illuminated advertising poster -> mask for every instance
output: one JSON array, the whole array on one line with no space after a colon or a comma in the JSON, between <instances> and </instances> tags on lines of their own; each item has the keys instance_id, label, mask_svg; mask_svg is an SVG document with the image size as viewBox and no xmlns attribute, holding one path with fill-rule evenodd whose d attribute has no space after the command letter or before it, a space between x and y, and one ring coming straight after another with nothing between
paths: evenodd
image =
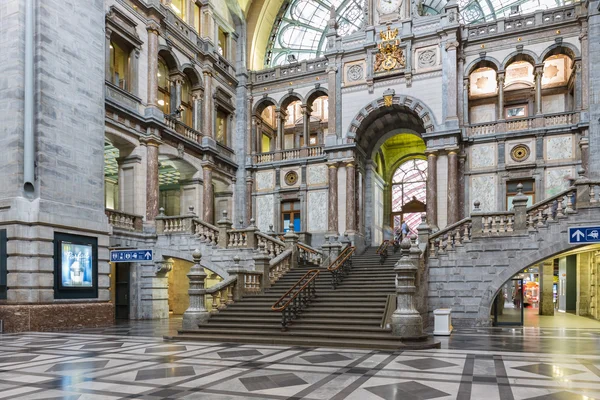
<instances>
[{"instance_id":1,"label":"illuminated advertising poster","mask_svg":"<svg viewBox=\"0 0 600 400\"><path fill-rule=\"evenodd\" d=\"M76 244L68 242L61 242L61 258L62 262L61 269L61 287L86 287L91 288L93 285L93 271L92 246L85 244Z\"/></svg>"}]
</instances>

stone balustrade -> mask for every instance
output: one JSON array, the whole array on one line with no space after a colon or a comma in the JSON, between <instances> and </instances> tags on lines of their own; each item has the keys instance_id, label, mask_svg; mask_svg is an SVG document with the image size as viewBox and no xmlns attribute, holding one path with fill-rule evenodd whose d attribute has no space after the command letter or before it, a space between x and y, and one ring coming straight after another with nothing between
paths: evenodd
<instances>
[{"instance_id":1,"label":"stone balustrade","mask_svg":"<svg viewBox=\"0 0 600 400\"><path fill-rule=\"evenodd\" d=\"M193 221L194 229L194 233L199 239L201 241L209 244L215 246L219 243L219 229L215 226L196 218Z\"/></svg>"},{"instance_id":2,"label":"stone balustrade","mask_svg":"<svg viewBox=\"0 0 600 400\"><path fill-rule=\"evenodd\" d=\"M202 141L202 134L198 131L189 127L180 121L175 118L165 114L164 121L165 125L170 129L175 132L179 135L191 141L199 143Z\"/></svg>"},{"instance_id":3,"label":"stone balustrade","mask_svg":"<svg viewBox=\"0 0 600 400\"><path fill-rule=\"evenodd\" d=\"M277 151L262 153L254 155L253 160L255 164L266 163L285 160L290 160L307 158L316 157L321 157L324 155L323 146L312 146L310 147L290 149Z\"/></svg>"},{"instance_id":4,"label":"stone balustrade","mask_svg":"<svg viewBox=\"0 0 600 400\"><path fill-rule=\"evenodd\" d=\"M186 234L194 234L194 219L197 217L193 215L173 216L164 216L164 209L161 208L161 213L156 218L156 229L158 234L177 234L181 233Z\"/></svg>"},{"instance_id":5,"label":"stone balustrade","mask_svg":"<svg viewBox=\"0 0 600 400\"><path fill-rule=\"evenodd\" d=\"M284 242L265 234L261 232L256 232L257 242L259 246L264 246L264 253L268 255L273 258L279 255L284 251L286 246Z\"/></svg>"},{"instance_id":6,"label":"stone balustrade","mask_svg":"<svg viewBox=\"0 0 600 400\"><path fill-rule=\"evenodd\" d=\"M472 222L471 218L466 218L449 226L442 230L437 232L429 237L429 257L436 257L440 254L446 253L464 245L464 243L471 241L471 236Z\"/></svg>"},{"instance_id":7,"label":"stone balustrade","mask_svg":"<svg viewBox=\"0 0 600 400\"><path fill-rule=\"evenodd\" d=\"M545 114L538 117L533 117L514 119L472 124L467 127L467 133L469 137L477 136L529 130L537 128L546 128L576 124L579 122L579 113L575 112L563 112L561 113Z\"/></svg>"},{"instance_id":8,"label":"stone balustrade","mask_svg":"<svg viewBox=\"0 0 600 400\"><path fill-rule=\"evenodd\" d=\"M309 263L317 265L320 265L323 259L323 254L322 252L307 245L303 243L298 243L297 248L298 246L298 258L299 262Z\"/></svg>"},{"instance_id":9,"label":"stone balustrade","mask_svg":"<svg viewBox=\"0 0 600 400\"><path fill-rule=\"evenodd\" d=\"M324 73L328 65L328 62L326 58L317 58L319 59L307 60L293 64L282 65L276 67L253 72L251 74L250 78L252 83L259 84L270 82L281 79L294 78L300 75L308 74L320 71Z\"/></svg>"},{"instance_id":10,"label":"stone balustrade","mask_svg":"<svg viewBox=\"0 0 600 400\"><path fill-rule=\"evenodd\" d=\"M248 236L246 231L238 230L229 230L228 233L228 237L227 248L244 248L248 247L248 243L247 238Z\"/></svg>"},{"instance_id":11,"label":"stone balustrade","mask_svg":"<svg viewBox=\"0 0 600 400\"><path fill-rule=\"evenodd\" d=\"M109 224L115 228L128 231L133 231L142 232L143 216L127 213L120 211L116 210L106 209L105 213L108 218Z\"/></svg>"},{"instance_id":12,"label":"stone balustrade","mask_svg":"<svg viewBox=\"0 0 600 400\"><path fill-rule=\"evenodd\" d=\"M234 276L227 279L211 287L206 289L206 296L210 298L212 305L211 304L210 314L217 314L221 310L225 309L229 305L234 304L234 295L235 287L238 283L238 279Z\"/></svg>"},{"instance_id":13,"label":"stone balustrade","mask_svg":"<svg viewBox=\"0 0 600 400\"><path fill-rule=\"evenodd\" d=\"M576 195L576 187L572 187L552 197L537 203L527 208L527 225L528 231L535 231L539 228L547 226L549 223L557 221L559 219L567 218L567 215L574 212L574 202Z\"/></svg>"},{"instance_id":14,"label":"stone balustrade","mask_svg":"<svg viewBox=\"0 0 600 400\"><path fill-rule=\"evenodd\" d=\"M291 262L292 256L292 249L287 249L277 256L270 261L269 276L269 280L272 285L288 271L290 270L292 266Z\"/></svg>"}]
</instances>

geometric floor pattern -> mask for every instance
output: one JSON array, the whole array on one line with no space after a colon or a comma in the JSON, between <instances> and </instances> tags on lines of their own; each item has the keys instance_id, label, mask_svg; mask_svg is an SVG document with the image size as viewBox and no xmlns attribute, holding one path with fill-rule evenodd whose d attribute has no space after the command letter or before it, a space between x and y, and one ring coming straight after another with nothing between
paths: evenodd
<instances>
[{"instance_id":1,"label":"geometric floor pattern","mask_svg":"<svg viewBox=\"0 0 600 400\"><path fill-rule=\"evenodd\" d=\"M511 341L518 333L507 331L470 330L456 333L444 341L442 349L419 351L389 351L192 342L166 342L156 335L136 336L122 328L112 328L107 332L28 333L0 336L0 399L27 399L108 400L112 399L299 400L423 400L427 399L494 400L569 400L600 399L600 336L593 332L572 330L565 338L558 332L538 332L537 339L516 347ZM561 354L548 346L551 339L555 347L568 349L569 354Z\"/></svg>"}]
</instances>

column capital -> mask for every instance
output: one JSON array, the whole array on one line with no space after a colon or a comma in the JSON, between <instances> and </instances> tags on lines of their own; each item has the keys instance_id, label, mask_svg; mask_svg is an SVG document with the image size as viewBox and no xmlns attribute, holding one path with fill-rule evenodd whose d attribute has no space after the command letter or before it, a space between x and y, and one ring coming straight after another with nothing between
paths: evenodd
<instances>
[{"instance_id":1,"label":"column capital","mask_svg":"<svg viewBox=\"0 0 600 400\"><path fill-rule=\"evenodd\" d=\"M108 41L111 37L113 30L108 27L105 27L105 36L107 40L108 38Z\"/></svg>"},{"instance_id":2,"label":"column capital","mask_svg":"<svg viewBox=\"0 0 600 400\"><path fill-rule=\"evenodd\" d=\"M353 161L349 161L345 162L345 166L348 168L349 166L350 168L355 167L355 161L351 160Z\"/></svg>"},{"instance_id":3,"label":"column capital","mask_svg":"<svg viewBox=\"0 0 600 400\"><path fill-rule=\"evenodd\" d=\"M329 73L335 73L339 70L338 69L336 66L332 65L331 65L327 67L326 72Z\"/></svg>"},{"instance_id":4,"label":"column capital","mask_svg":"<svg viewBox=\"0 0 600 400\"><path fill-rule=\"evenodd\" d=\"M212 77L213 75L213 71L209 67L205 67L202 72L205 77Z\"/></svg>"},{"instance_id":5,"label":"column capital","mask_svg":"<svg viewBox=\"0 0 600 400\"><path fill-rule=\"evenodd\" d=\"M160 137L152 136L148 136L146 137L141 137L139 140L141 145L146 146L159 147L163 142Z\"/></svg>"},{"instance_id":6,"label":"column capital","mask_svg":"<svg viewBox=\"0 0 600 400\"><path fill-rule=\"evenodd\" d=\"M330 169L335 168L335 169L339 168L338 162L331 162L327 163L328 168Z\"/></svg>"},{"instance_id":7,"label":"column capital","mask_svg":"<svg viewBox=\"0 0 600 400\"><path fill-rule=\"evenodd\" d=\"M428 157L437 157L438 155L439 150L427 149L425 151L425 155Z\"/></svg>"},{"instance_id":8,"label":"column capital","mask_svg":"<svg viewBox=\"0 0 600 400\"><path fill-rule=\"evenodd\" d=\"M456 146L453 147L445 148L445 150L448 154L449 155L453 154L456 155L458 154L459 148Z\"/></svg>"},{"instance_id":9,"label":"column capital","mask_svg":"<svg viewBox=\"0 0 600 400\"><path fill-rule=\"evenodd\" d=\"M149 34L154 34L158 35L160 30L160 25L156 21L152 20L146 25L146 30L147 30Z\"/></svg>"},{"instance_id":10,"label":"column capital","mask_svg":"<svg viewBox=\"0 0 600 400\"><path fill-rule=\"evenodd\" d=\"M208 164L208 163L206 164L202 164L202 169L208 171L213 171L215 168L216 167L212 164Z\"/></svg>"},{"instance_id":11,"label":"column capital","mask_svg":"<svg viewBox=\"0 0 600 400\"><path fill-rule=\"evenodd\" d=\"M456 50L459 46L459 42L455 40L450 40L445 43L445 50L447 51L452 50Z\"/></svg>"}]
</instances>

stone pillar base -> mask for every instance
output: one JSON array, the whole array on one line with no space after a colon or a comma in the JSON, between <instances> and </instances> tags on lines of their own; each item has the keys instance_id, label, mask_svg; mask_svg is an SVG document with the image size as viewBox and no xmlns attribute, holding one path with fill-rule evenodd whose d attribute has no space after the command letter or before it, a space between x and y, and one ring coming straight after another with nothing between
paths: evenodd
<instances>
[{"instance_id":1,"label":"stone pillar base","mask_svg":"<svg viewBox=\"0 0 600 400\"><path fill-rule=\"evenodd\" d=\"M114 304L109 302L95 303L75 303L53 304L34 304L0 305L0 320L4 320L4 333L11 333L29 331L36 331L41 332L110 326L114 324Z\"/></svg>"},{"instance_id":2,"label":"stone pillar base","mask_svg":"<svg viewBox=\"0 0 600 400\"><path fill-rule=\"evenodd\" d=\"M422 318L419 313L412 313L414 312L404 313L394 312L391 318L392 335L408 339L419 339L423 337L423 323Z\"/></svg>"},{"instance_id":3,"label":"stone pillar base","mask_svg":"<svg viewBox=\"0 0 600 400\"><path fill-rule=\"evenodd\" d=\"M191 330L198 329L199 325L202 325L207 323L210 317L210 312L206 311L187 311L183 314L182 329L187 330Z\"/></svg>"}]
</instances>

